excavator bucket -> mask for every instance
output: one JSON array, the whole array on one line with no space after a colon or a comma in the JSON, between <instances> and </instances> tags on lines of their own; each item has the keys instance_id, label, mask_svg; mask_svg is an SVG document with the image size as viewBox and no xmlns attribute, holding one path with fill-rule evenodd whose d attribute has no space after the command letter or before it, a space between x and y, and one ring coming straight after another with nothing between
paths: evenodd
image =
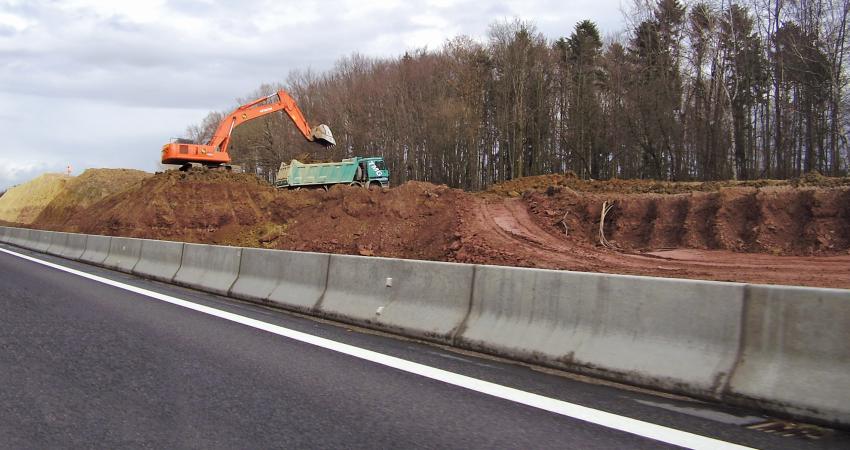
<instances>
[{"instance_id":1,"label":"excavator bucket","mask_svg":"<svg viewBox=\"0 0 850 450\"><path fill-rule=\"evenodd\" d=\"M313 141L322 145L326 147L334 146L336 143L331 132L330 128L325 124L321 124L313 128L312 133Z\"/></svg>"}]
</instances>

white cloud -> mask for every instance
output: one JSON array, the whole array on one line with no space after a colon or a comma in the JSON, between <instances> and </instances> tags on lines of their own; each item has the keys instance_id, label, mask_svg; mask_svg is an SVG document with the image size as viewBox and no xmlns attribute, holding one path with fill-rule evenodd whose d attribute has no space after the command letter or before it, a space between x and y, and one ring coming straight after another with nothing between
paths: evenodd
<instances>
[{"instance_id":1,"label":"white cloud","mask_svg":"<svg viewBox=\"0 0 850 450\"><path fill-rule=\"evenodd\" d=\"M60 166L50 164L44 161L34 161L36 160L22 161L11 160L4 158L0 158L0 191L4 191L16 185L21 184L47 172L61 172L63 168Z\"/></svg>"}]
</instances>

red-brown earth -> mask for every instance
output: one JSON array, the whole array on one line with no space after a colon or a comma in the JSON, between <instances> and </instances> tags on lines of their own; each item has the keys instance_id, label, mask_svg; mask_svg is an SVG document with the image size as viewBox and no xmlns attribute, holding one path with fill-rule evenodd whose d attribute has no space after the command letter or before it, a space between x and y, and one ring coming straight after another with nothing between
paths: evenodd
<instances>
[{"instance_id":1,"label":"red-brown earth","mask_svg":"<svg viewBox=\"0 0 850 450\"><path fill-rule=\"evenodd\" d=\"M280 191L250 175L211 171L164 172L142 179L125 190L88 205L51 205L31 226L44 229L230 245L585 271L747 282L850 288L850 179L809 176L789 182L769 180L746 182L675 183L638 180L585 181L562 175L523 178L494 186L486 192L473 193L420 182L409 182L391 189L373 191L341 185L325 190ZM608 245L601 244L600 223L603 202L614 203L601 228Z\"/></svg>"}]
</instances>

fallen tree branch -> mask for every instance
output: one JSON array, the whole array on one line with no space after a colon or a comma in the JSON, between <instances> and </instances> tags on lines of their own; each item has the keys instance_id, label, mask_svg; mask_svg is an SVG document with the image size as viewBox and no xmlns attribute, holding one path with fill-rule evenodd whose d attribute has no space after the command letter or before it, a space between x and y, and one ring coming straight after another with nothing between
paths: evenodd
<instances>
[{"instance_id":1,"label":"fallen tree branch","mask_svg":"<svg viewBox=\"0 0 850 450\"><path fill-rule=\"evenodd\" d=\"M602 246L610 248L612 245L605 236L604 231L604 225L605 219L607 215L614 206L615 201L610 201L612 202L605 201L602 206L601 213L599 228L600 243Z\"/></svg>"},{"instance_id":2,"label":"fallen tree branch","mask_svg":"<svg viewBox=\"0 0 850 450\"><path fill-rule=\"evenodd\" d=\"M565 211L564 215L561 221L564 227L565 231L565 237L568 237L568 233L569 229L566 220L567 216L569 213L569 211Z\"/></svg>"}]
</instances>

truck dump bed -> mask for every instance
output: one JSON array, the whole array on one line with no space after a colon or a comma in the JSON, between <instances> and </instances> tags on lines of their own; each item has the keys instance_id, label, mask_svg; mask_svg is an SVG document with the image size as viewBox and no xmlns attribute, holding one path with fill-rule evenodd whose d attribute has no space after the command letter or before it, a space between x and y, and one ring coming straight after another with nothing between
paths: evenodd
<instances>
[{"instance_id":1,"label":"truck dump bed","mask_svg":"<svg viewBox=\"0 0 850 450\"><path fill-rule=\"evenodd\" d=\"M345 183L349 183L354 180L357 168L357 158L349 158L339 162L308 164L302 163L296 160L292 160L290 164L282 164L275 183L276 187L323 185Z\"/></svg>"}]
</instances>

